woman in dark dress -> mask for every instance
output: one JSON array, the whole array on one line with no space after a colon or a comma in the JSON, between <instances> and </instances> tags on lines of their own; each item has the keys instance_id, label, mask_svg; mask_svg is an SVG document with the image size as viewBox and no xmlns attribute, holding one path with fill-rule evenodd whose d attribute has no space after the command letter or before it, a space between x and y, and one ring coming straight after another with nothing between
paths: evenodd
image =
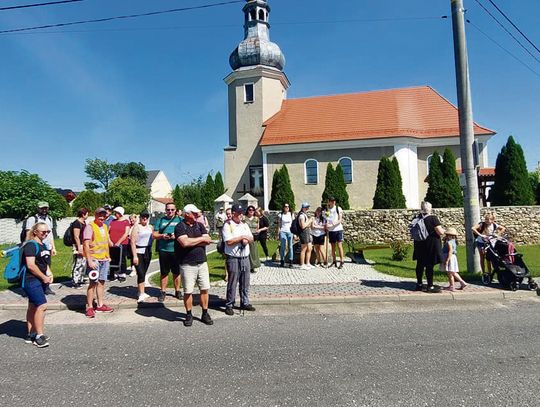
<instances>
[{"instance_id":1,"label":"woman in dark dress","mask_svg":"<svg viewBox=\"0 0 540 407\"><path fill-rule=\"evenodd\" d=\"M427 284L426 292L431 293L440 292L440 287L433 286L433 281L434 265L438 264L442 262L442 247L440 238L445 232L439 220L436 216L431 214L432 210L432 205L428 202L421 202L421 213L417 216L423 216L426 228L429 235L424 241L414 241L413 260L417 260L416 271L417 283L416 290L421 291L423 287L422 282L423 274L425 269Z\"/></svg>"},{"instance_id":2,"label":"woman in dark dress","mask_svg":"<svg viewBox=\"0 0 540 407\"><path fill-rule=\"evenodd\" d=\"M265 255L265 260L269 260L269 254L266 241L268 237L269 223L268 219L265 215L263 210L260 206L256 211L256 216L259 218L258 240L262 248Z\"/></svg>"}]
</instances>

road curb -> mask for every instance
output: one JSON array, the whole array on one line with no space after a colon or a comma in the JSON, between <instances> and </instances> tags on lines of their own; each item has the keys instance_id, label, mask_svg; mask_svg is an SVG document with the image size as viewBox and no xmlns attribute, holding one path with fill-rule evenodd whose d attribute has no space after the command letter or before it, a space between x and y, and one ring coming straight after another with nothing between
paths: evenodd
<instances>
[{"instance_id":1,"label":"road curb","mask_svg":"<svg viewBox=\"0 0 540 407\"><path fill-rule=\"evenodd\" d=\"M418 302L423 304L428 303L480 301L503 301L532 298L538 298L537 291L498 291L496 292L470 292L429 294L425 293L411 293L381 294L309 296L293 296L287 295L279 297L253 297L251 303L255 305L290 305L313 304L339 304L396 302L411 303ZM183 301L174 299L167 299L164 303L154 302L137 303L135 298L107 304L115 309L159 308L164 307L170 308L175 307L183 307ZM48 302L48 310L84 310L85 303L74 303ZM8 303L0 304L0 310L26 310L28 303ZM219 298L210 300L210 306L215 307L223 307L226 300Z\"/></svg>"}]
</instances>

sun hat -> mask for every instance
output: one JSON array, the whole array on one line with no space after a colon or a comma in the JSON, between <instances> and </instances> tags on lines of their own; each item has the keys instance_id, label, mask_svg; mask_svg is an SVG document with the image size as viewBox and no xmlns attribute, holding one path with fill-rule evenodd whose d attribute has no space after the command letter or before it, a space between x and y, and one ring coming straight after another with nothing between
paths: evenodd
<instances>
[{"instance_id":1,"label":"sun hat","mask_svg":"<svg viewBox=\"0 0 540 407\"><path fill-rule=\"evenodd\" d=\"M450 227L446 230L445 234L448 236L458 236L458 233L456 229L452 227Z\"/></svg>"},{"instance_id":2,"label":"sun hat","mask_svg":"<svg viewBox=\"0 0 540 407\"><path fill-rule=\"evenodd\" d=\"M183 212L186 213L200 213L201 211L193 204L188 204L183 208Z\"/></svg>"},{"instance_id":3,"label":"sun hat","mask_svg":"<svg viewBox=\"0 0 540 407\"><path fill-rule=\"evenodd\" d=\"M117 207L112 211L118 213L123 216L125 212L124 208L120 206Z\"/></svg>"}]
</instances>

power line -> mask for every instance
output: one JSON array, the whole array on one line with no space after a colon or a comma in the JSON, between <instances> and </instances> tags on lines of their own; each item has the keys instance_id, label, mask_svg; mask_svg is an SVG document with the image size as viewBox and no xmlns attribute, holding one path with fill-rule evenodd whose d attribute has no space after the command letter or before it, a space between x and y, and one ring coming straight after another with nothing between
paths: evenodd
<instances>
[{"instance_id":1,"label":"power line","mask_svg":"<svg viewBox=\"0 0 540 407\"><path fill-rule=\"evenodd\" d=\"M14 32L3 35L24 35L47 34L78 33L109 32L136 31L148 31L171 30L176 30L198 28L237 28L239 24L233 24L219 25L214 24L210 25L190 25L180 26L158 27L145 27L123 28L111 28L84 30L68 30L48 31ZM278 25L282 26L291 25L310 25L344 23L366 23L389 22L422 21L446 19L447 16L436 17L432 16L430 17L406 17L388 18L366 19L353 19L333 20L295 21L272 22L272 25Z\"/></svg>"},{"instance_id":2,"label":"power line","mask_svg":"<svg viewBox=\"0 0 540 407\"><path fill-rule=\"evenodd\" d=\"M525 38L539 53L540 49L522 32L511 20L492 0L488 0L507 21Z\"/></svg>"},{"instance_id":3,"label":"power line","mask_svg":"<svg viewBox=\"0 0 540 407\"><path fill-rule=\"evenodd\" d=\"M540 73L536 71L531 67L516 56L507 49L500 44L477 26L469 20L467 20L467 22L488 39L517 61L538 77L540 77Z\"/></svg>"},{"instance_id":4,"label":"power line","mask_svg":"<svg viewBox=\"0 0 540 407\"><path fill-rule=\"evenodd\" d=\"M528 54L538 62L540 63L540 59L537 58L528 48L524 46L520 40L513 34L490 12L479 0L475 0L476 3L480 5L480 6L493 20L497 22L498 25L516 41Z\"/></svg>"},{"instance_id":5,"label":"power line","mask_svg":"<svg viewBox=\"0 0 540 407\"><path fill-rule=\"evenodd\" d=\"M28 8L45 6L61 4L68 3L85 1L83 0L60 0L62 1L57 1L41 3L24 5L12 6L0 7L0 11Z\"/></svg>"},{"instance_id":6,"label":"power line","mask_svg":"<svg viewBox=\"0 0 540 407\"><path fill-rule=\"evenodd\" d=\"M0 31L0 34L28 31L59 27L78 25L84 24L110 21L115 20L136 18L171 13L215 7L244 2L244 0L231 0L233 1L228 1L203 5L197 6L178 8L144 13L109 17L97 19L76 21L72 22L53 24L46 25L5 30Z\"/></svg>"}]
</instances>

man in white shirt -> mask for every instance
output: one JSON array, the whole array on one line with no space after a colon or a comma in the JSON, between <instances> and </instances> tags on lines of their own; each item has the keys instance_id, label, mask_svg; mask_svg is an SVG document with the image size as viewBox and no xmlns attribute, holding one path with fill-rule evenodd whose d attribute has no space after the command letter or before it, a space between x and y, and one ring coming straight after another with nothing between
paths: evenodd
<instances>
[{"instance_id":1,"label":"man in white shirt","mask_svg":"<svg viewBox=\"0 0 540 407\"><path fill-rule=\"evenodd\" d=\"M344 263L343 240L343 225L342 223L343 211L340 207L336 205L336 200L334 197L330 197L327 202L327 209L324 213L324 216L327 222L327 228L329 235L329 241L331 246L333 262L331 266L336 266L338 269L342 269ZM337 264L336 255L336 245L339 251L340 261L339 267Z\"/></svg>"},{"instance_id":2,"label":"man in white shirt","mask_svg":"<svg viewBox=\"0 0 540 407\"><path fill-rule=\"evenodd\" d=\"M233 307L235 302L237 285L239 284L240 296L240 306L242 310L249 311L255 311L255 309L249 302L250 271L249 250L249 243L253 242L253 236L248 225L242 222L242 219L244 211L241 205L237 204L232 206L232 219L227 221L224 225L223 230L223 239L225 243L224 252L226 256L226 265L228 272L228 276L226 300L226 307L225 311L226 315L234 315Z\"/></svg>"}]
</instances>

